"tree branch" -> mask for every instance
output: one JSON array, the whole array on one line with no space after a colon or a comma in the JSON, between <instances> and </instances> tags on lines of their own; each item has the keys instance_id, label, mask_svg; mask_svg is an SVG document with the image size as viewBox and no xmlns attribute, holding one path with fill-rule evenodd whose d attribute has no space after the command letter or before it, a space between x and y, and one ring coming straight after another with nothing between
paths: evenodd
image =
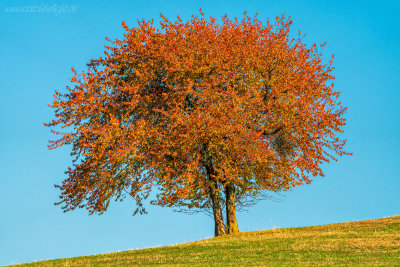
<instances>
[{"instance_id":1,"label":"tree branch","mask_svg":"<svg viewBox=\"0 0 400 267\"><path fill-rule=\"evenodd\" d=\"M263 134L264 136L268 136L273 135L277 133L283 129L283 127L281 126L279 127L275 130L271 132L264 131Z\"/></svg>"}]
</instances>

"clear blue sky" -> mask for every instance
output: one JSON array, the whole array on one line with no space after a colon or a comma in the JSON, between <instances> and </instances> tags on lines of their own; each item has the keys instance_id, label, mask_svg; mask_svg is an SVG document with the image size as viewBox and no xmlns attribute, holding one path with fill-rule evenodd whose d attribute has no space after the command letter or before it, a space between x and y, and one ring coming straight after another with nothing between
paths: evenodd
<instances>
[{"instance_id":1,"label":"clear blue sky","mask_svg":"<svg viewBox=\"0 0 400 267\"><path fill-rule=\"evenodd\" d=\"M59 207L52 204L58 200L58 192L53 186L64 178L64 171L71 161L69 147L48 152L47 143L52 136L42 122L48 122L54 116L47 104L51 102L54 90L64 90L71 75L71 66L83 70L89 59L103 56L105 37L116 38L122 36L121 22L125 20L129 26L135 26L138 18L159 20L159 12L174 20L178 14L185 20L201 8L207 14L219 18L224 15L240 17L245 9L252 15L258 10L261 21L284 13L294 18L293 30L301 29L305 34L307 43L328 41L325 51L326 58L335 53L335 88L344 91L341 100L348 107L347 124L344 135L348 140L347 150L355 154L351 157L342 157L339 162L324 166L326 178L316 178L312 184L297 188L280 196L280 201L262 201L248 212L237 214L241 231L322 224L376 218L400 214L400 181L399 177L400 147L400 23L397 17L400 7L397 1L241 1L121 1L117 4L112 1L33 1L3 0L0 4L0 179L0 265L26 262L63 257L85 255L172 244L207 238L213 236L213 221L203 214L192 216L173 212L169 208L150 207L148 216L132 217L134 201L127 200L122 203L114 203L104 215L89 216L85 209L64 214Z\"/></svg>"}]
</instances>

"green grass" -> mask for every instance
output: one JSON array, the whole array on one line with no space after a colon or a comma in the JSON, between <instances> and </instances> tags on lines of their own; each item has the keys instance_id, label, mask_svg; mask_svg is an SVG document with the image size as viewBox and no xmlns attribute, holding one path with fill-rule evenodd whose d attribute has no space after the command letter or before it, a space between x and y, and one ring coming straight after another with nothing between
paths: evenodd
<instances>
[{"instance_id":1,"label":"green grass","mask_svg":"<svg viewBox=\"0 0 400 267\"><path fill-rule=\"evenodd\" d=\"M318 226L246 232L230 236L225 236L172 246L134 250L89 256L44 261L20 265L21 266L136 266L144 265L149 266L163 266L168 265L181 266L185 265L208 266L228 266L232 265L245 266L289 266L306 265L343 266L347 265L366 266L400 266L400 216L379 219Z\"/></svg>"}]
</instances>

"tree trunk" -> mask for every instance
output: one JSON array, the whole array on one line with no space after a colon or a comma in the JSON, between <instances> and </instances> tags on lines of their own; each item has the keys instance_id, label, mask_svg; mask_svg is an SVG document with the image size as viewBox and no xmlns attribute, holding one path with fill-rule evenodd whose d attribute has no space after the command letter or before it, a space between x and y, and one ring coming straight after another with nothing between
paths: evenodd
<instances>
[{"instance_id":1,"label":"tree trunk","mask_svg":"<svg viewBox=\"0 0 400 267\"><path fill-rule=\"evenodd\" d=\"M220 202L219 192L217 190L217 183L212 175L214 174L214 170L213 170L212 166L206 166L208 180L210 181L209 192L212 203L212 207L213 211L215 226L215 236L220 236L225 234L225 227L223 219L222 210Z\"/></svg>"},{"instance_id":2,"label":"tree trunk","mask_svg":"<svg viewBox=\"0 0 400 267\"><path fill-rule=\"evenodd\" d=\"M208 152L208 143L205 143L202 148L201 152L202 160L201 158L202 163L206 170L207 179L209 182L209 194L212 204L213 213L214 217L215 229L215 236L220 236L225 234L225 226L223 218L221 205L219 193L218 188L218 183L215 176L216 174L213 165L212 159Z\"/></svg>"},{"instance_id":3,"label":"tree trunk","mask_svg":"<svg viewBox=\"0 0 400 267\"><path fill-rule=\"evenodd\" d=\"M227 184L225 188L226 202L226 214L227 218L226 229L226 233L229 234L239 233L240 231L237 223L235 211L235 188L233 184Z\"/></svg>"},{"instance_id":4,"label":"tree trunk","mask_svg":"<svg viewBox=\"0 0 400 267\"><path fill-rule=\"evenodd\" d=\"M214 186L210 186L210 195L212 202L213 213L214 217L215 227L215 236L220 236L225 234L225 227L223 219L222 210L221 208L219 195Z\"/></svg>"}]
</instances>

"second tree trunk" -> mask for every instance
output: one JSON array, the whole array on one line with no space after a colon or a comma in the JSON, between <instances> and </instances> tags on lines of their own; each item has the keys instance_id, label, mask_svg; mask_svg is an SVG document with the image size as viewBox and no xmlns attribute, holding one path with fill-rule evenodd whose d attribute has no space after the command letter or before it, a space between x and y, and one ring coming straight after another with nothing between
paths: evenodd
<instances>
[{"instance_id":1,"label":"second tree trunk","mask_svg":"<svg viewBox=\"0 0 400 267\"><path fill-rule=\"evenodd\" d=\"M227 184L225 188L226 202L226 215L227 219L226 224L226 233L228 234L239 233L240 231L238 227L237 221L236 219L235 208L236 204L235 201L235 189L234 185L231 184Z\"/></svg>"}]
</instances>

